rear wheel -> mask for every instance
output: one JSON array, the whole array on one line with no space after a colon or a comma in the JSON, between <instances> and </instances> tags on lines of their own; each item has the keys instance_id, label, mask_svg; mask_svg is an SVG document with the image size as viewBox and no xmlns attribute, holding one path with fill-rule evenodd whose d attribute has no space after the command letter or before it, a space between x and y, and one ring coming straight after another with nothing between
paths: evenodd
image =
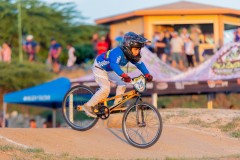
<instances>
[{"instance_id":1,"label":"rear wheel","mask_svg":"<svg viewBox=\"0 0 240 160\"><path fill-rule=\"evenodd\" d=\"M123 118L122 123L122 127L124 135L128 142L132 145L139 148L146 148L151 146L157 142L161 134L162 130L162 121L161 116L158 110L152 105L144 103L145 104L139 104L130 106L125 112Z\"/></svg>"},{"instance_id":2,"label":"rear wheel","mask_svg":"<svg viewBox=\"0 0 240 160\"><path fill-rule=\"evenodd\" d=\"M83 131L90 129L97 123L98 119L99 118L94 118L87 116L85 112L80 108L77 108L87 102L88 102L93 95L94 93L92 89L86 86L82 85L78 85L70 89L66 94L63 101L62 106L62 110L64 118L69 126L76 130Z\"/></svg>"}]
</instances>

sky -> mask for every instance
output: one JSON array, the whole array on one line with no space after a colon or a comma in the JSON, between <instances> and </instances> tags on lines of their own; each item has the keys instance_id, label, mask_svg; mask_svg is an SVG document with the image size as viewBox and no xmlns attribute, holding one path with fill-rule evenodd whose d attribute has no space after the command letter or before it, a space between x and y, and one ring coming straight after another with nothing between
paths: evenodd
<instances>
[{"instance_id":1,"label":"sky","mask_svg":"<svg viewBox=\"0 0 240 160\"><path fill-rule=\"evenodd\" d=\"M83 21L84 23L95 24L95 20L112 16L116 15L133 11L139 9L143 9L156 6L177 2L182 0L42 0L48 3L57 2L74 2L77 6L78 11L80 11L82 16L86 17L89 19ZM240 0L208 0L207 2L202 0L186 0L190 2L195 2L199 3L212 5L229 8L240 10Z\"/></svg>"}]
</instances>

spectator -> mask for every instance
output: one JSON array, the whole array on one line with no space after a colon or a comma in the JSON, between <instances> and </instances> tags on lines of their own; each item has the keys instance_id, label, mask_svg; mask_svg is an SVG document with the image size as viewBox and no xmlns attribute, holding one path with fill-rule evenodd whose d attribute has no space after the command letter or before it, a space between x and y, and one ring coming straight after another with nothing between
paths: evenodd
<instances>
[{"instance_id":1,"label":"spectator","mask_svg":"<svg viewBox=\"0 0 240 160\"><path fill-rule=\"evenodd\" d=\"M191 32L190 36L194 44L194 51L196 62L199 63L200 61L199 55L199 51L200 37L201 31L198 27L194 26L191 28Z\"/></svg>"},{"instance_id":2,"label":"spectator","mask_svg":"<svg viewBox=\"0 0 240 160\"><path fill-rule=\"evenodd\" d=\"M121 46L121 45L123 41L124 32L121 31L119 35L119 36L116 37L115 40L117 42L117 46Z\"/></svg>"},{"instance_id":3,"label":"spectator","mask_svg":"<svg viewBox=\"0 0 240 160\"><path fill-rule=\"evenodd\" d=\"M0 45L0 62L3 61L2 51L2 47Z\"/></svg>"},{"instance_id":4,"label":"spectator","mask_svg":"<svg viewBox=\"0 0 240 160\"><path fill-rule=\"evenodd\" d=\"M5 42L4 42L2 46L2 58L3 62L10 63L11 61L11 57L12 51L9 44Z\"/></svg>"},{"instance_id":5,"label":"spectator","mask_svg":"<svg viewBox=\"0 0 240 160\"><path fill-rule=\"evenodd\" d=\"M190 37L189 36L188 30L184 27L185 28L182 28L180 36L185 43L186 39L186 38Z\"/></svg>"},{"instance_id":6,"label":"spectator","mask_svg":"<svg viewBox=\"0 0 240 160\"><path fill-rule=\"evenodd\" d=\"M9 120L5 119L5 125L4 123L3 114L4 113L0 112L0 128L4 127L8 127L8 121Z\"/></svg>"},{"instance_id":7,"label":"spectator","mask_svg":"<svg viewBox=\"0 0 240 160\"><path fill-rule=\"evenodd\" d=\"M42 128L47 128L47 122L44 122Z\"/></svg>"},{"instance_id":8,"label":"spectator","mask_svg":"<svg viewBox=\"0 0 240 160\"><path fill-rule=\"evenodd\" d=\"M112 48L112 44L109 33L107 33L105 40L108 45L108 46L107 50L111 50Z\"/></svg>"},{"instance_id":9,"label":"spectator","mask_svg":"<svg viewBox=\"0 0 240 160\"><path fill-rule=\"evenodd\" d=\"M30 119L29 124L29 128L37 128L36 120L34 119Z\"/></svg>"},{"instance_id":10,"label":"spectator","mask_svg":"<svg viewBox=\"0 0 240 160\"><path fill-rule=\"evenodd\" d=\"M62 51L62 48L60 44L58 43L57 42L55 39L51 39L51 45L50 47L48 56L48 60L52 66L52 69L54 73L59 73L60 71L60 65L59 58Z\"/></svg>"},{"instance_id":11,"label":"spectator","mask_svg":"<svg viewBox=\"0 0 240 160\"><path fill-rule=\"evenodd\" d=\"M92 45L94 53L94 55L97 55L97 48L98 38L99 38L97 33L95 33L94 35L93 33L92 40Z\"/></svg>"},{"instance_id":12,"label":"spectator","mask_svg":"<svg viewBox=\"0 0 240 160\"><path fill-rule=\"evenodd\" d=\"M170 48L170 42L172 37L171 36L170 32L167 30L165 32L164 30L164 35L166 42L165 52L167 57L167 62L170 63L171 63Z\"/></svg>"},{"instance_id":13,"label":"spectator","mask_svg":"<svg viewBox=\"0 0 240 160\"><path fill-rule=\"evenodd\" d=\"M181 69L184 69L183 60L184 56L183 58L183 48L184 44L183 40L179 37L177 32L173 32L172 34L172 38L170 42L171 49L172 65L173 67L177 67Z\"/></svg>"},{"instance_id":14,"label":"spectator","mask_svg":"<svg viewBox=\"0 0 240 160\"><path fill-rule=\"evenodd\" d=\"M156 50L155 48L158 57L164 62L166 62L167 56L165 52L166 42L166 40L163 33L162 32L158 35L159 37L157 39L155 43L155 46Z\"/></svg>"},{"instance_id":15,"label":"spectator","mask_svg":"<svg viewBox=\"0 0 240 160\"><path fill-rule=\"evenodd\" d=\"M108 46L107 42L105 41L105 37L103 36L102 35L100 41L98 41L97 46L97 55L101 55L103 53L107 52Z\"/></svg>"},{"instance_id":16,"label":"spectator","mask_svg":"<svg viewBox=\"0 0 240 160\"><path fill-rule=\"evenodd\" d=\"M240 27L238 28L237 29L234 34L235 34L234 41L235 42L240 42Z\"/></svg>"},{"instance_id":17,"label":"spectator","mask_svg":"<svg viewBox=\"0 0 240 160\"><path fill-rule=\"evenodd\" d=\"M23 50L27 53L28 57L28 61L31 62L36 60L37 46L37 44L34 40L33 42L33 37L32 35L28 35L26 38L26 42L23 47Z\"/></svg>"},{"instance_id":18,"label":"spectator","mask_svg":"<svg viewBox=\"0 0 240 160\"><path fill-rule=\"evenodd\" d=\"M45 123L45 127L48 128L52 128L53 127L52 120L52 115L48 115L47 118L46 122Z\"/></svg>"},{"instance_id":19,"label":"spectator","mask_svg":"<svg viewBox=\"0 0 240 160\"><path fill-rule=\"evenodd\" d=\"M159 41L159 32L154 32L154 35L153 35L151 43L152 43L151 46L152 44L152 48L156 49L155 45L157 41L158 39ZM156 52L156 50L153 51Z\"/></svg>"},{"instance_id":20,"label":"spectator","mask_svg":"<svg viewBox=\"0 0 240 160\"><path fill-rule=\"evenodd\" d=\"M191 37L185 37L185 42L184 44L185 52L188 64L188 67L194 67L193 57L194 55L194 45L191 39L189 38Z\"/></svg>"},{"instance_id":21,"label":"spectator","mask_svg":"<svg viewBox=\"0 0 240 160\"><path fill-rule=\"evenodd\" d=\"M70 67L74 66L75 63L77 58L76 59L75 52L75 48L71 45L73 44L68 44L67 46L68 52L68 56L67 67L68 67L72 68Z\"/></svg>"}]
</instances>

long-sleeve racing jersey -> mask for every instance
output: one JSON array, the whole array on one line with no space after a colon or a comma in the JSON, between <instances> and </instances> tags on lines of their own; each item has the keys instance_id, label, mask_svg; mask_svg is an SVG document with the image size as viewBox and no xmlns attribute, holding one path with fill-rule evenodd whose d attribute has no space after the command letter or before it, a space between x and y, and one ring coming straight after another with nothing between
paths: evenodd
<instances>
[{"instance_id":1,"label":"long-sleeve racing jersey","mask_svg":"<svg viewBox=\"0 0 240 160\"><path fill-rule=\"evenodd\" d=\"M125 66L129 61L130 60L127 60L123 52L120 47L117 47L107 52L100 55L96 58L98 65L103 69L107 71L114 71L120 76L124 73L120 67L121 66ZM139 62L130 61L133 64L145 75L145 74L149 74L149 72L146 67L144 63L140 60Z\"/></svg>"}]
</instances>

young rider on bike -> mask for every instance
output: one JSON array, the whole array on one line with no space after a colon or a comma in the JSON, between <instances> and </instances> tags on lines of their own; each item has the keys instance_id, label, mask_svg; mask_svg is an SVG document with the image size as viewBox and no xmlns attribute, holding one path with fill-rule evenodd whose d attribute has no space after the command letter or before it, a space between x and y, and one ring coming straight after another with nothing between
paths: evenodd
<instances>
[{"instance_id":1,"label":"young rider on bike","mask_svg":"<svg viewBox=\"0 0 240 160\"><path fill-rule=\"evenodd\" d=\"M131 78L127 74L123 72L120 66L125 66L129 61L137 67L145 76L147 81L152 81L153 77L149 73L149 72L144 64L141 60L141 56L140 52L142 47L144 47L145 43L150 41L143 37L132 32L129 32L124 35L122 45L115 48L111 50L96 57L95 61L92 68L93 73L96 81L100 87L100 88L92 97L89 101L82 106L83 110L85 111L87 115L93 117L97 117L92 108L102 100L108 97L110 92L110 81L117 84L116 95L119 95L124 93L126 89L126 82L130 82ZM116 98L114 104L117 104L122 98Z\"/></svg>"}]
</instances>

